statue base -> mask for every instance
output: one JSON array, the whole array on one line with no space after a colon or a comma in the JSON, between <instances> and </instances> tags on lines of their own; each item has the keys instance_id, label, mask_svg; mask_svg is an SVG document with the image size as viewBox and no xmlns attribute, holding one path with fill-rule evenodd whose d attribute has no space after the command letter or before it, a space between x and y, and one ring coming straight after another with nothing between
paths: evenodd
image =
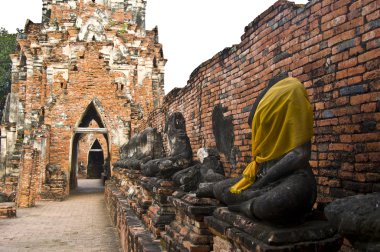
<instances>
[{"instance_id":1,"label":"statue base","mask_svg":"<svg viewBox=\"0 0 380 252\"><path fill-rule=\"evenodd\" d=\"M149 230L147 230L143 222L136 216L134 210L130 206L129 201L120 190L116 187L114 183L107 181L105 189L105 200L111 219L113 223L116 227L118 231L123 251L142 251L149 252L162 251L162 248L160 244L160 240L155 239Z\"/></svg>"},{"instance_id":2,"label":"statue base","mask_svg":"<svg viewBox=\"0 0 380 252\"><path fill-rule=\"evenodd\" d=\"M204 216L211 216L214 210L218 207L219 203L216 199L198 198L194 195L178 191L173 194L173 196L168 198L169 202L175 207L175 220L166 226L166 234L162 237L164 241L164 245L167 251L190 251L207 252L212 250L212 245L213 237L204 222Z\"/></svg>"},{"instance_id":3,"label":"statue base","mask_svg":"<svg viewBox=\"0 0 380 252\"><path fill-rule=\"evenodd\" d=\"M276 226L247 218L239 214L229 211L226 207L215 209L213 216L205 217L206 224L214 237L214 251L298 251L339 251L342 243L342 238L337 234L335 229L326 221L322 220L309 220L300 225L288 226Z\"/></svg>"}]
</instances>

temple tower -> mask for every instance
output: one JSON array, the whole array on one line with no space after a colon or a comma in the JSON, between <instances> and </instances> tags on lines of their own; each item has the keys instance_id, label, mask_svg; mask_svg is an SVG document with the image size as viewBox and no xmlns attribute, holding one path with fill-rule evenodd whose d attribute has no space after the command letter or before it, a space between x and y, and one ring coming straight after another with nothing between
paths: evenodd
<instances>
[{"instance_id":1,"label":"temple tower","mask_svg":"<svg viewBox=\"0 0 380 252\"><path fill-rule=\"evenodd\" d=\"M86 166L96 139L101 147L94 150L102 150L104 159L103 176L108 177L110 173L109 167L111 163L119 158L119 147L128 141L131 134L139 125L139 121L161 104L164 93L164 68L166 61L163 55L162 46L158 42L158 29L145 30L145 0L43 0L43 10L42 23L26 22L24 33L18 36L18 51L11 55L12 63L12 89L8 97L1 126L1 162L0 173L3 177L3 190L8 192L17 190L17 201L19 206L31 206L38 198L62 199L68 195L71 187L75 189L79 166L84 162Z\"/></svg>"}]
</instances>

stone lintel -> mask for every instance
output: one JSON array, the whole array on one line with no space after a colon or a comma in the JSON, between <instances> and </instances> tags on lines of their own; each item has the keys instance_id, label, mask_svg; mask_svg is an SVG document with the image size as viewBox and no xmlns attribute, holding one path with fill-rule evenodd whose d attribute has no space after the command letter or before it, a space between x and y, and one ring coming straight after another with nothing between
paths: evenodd
<instances>
[{"instance_id":1,"label":"stone lintel","mask_svg":"<svg viewBox=\"0 0 380 252\"><path fill-rule=\"evenodd\" d=\"M108 129L106 128L88 128L82 127L78 127L76 128L75 129L75 133L82 133L86 134L95 133L100 133L104 134L108 133Z\"/></svg>"}]
</instances>

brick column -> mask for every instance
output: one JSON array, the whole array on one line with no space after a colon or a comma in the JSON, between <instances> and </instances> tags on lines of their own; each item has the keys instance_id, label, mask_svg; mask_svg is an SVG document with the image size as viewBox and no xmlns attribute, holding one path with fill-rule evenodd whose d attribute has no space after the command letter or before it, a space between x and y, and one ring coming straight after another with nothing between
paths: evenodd
<instances>
[{"instance_id":1,"label":"brick column","mask_svg":"<svg viewBox=\"0 0 380 252\"><path fill-rule=\"evenodd\" d=\"M33 207L35 204L36 192L35 188L36 182L36 176L35 171L38 164L38 151L32 148L32 146L24 146L20 164L20 170L18 190L16 201L18 207L24 208L29 207Z\"/></svg>"}]
</instances>

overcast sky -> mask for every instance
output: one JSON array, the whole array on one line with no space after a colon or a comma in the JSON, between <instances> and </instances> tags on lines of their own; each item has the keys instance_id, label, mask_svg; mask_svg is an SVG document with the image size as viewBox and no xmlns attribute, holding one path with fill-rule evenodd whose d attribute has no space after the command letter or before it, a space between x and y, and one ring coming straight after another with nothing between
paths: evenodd
<instances>
[{"instance_id":1,"label":"overcast sky","mask_svg":"<svg viewBox=\"0 0 380 252\"><path fill-rule=\"evenodd\" d=\"M229 47L240 42L240 37L244 32L244 28L260 14L271 6L276 0L159 0L147 0L148 3L146 17L147 29L151 29L157 25L159 29L159 39L163 46L165 58L168 60L165 70L165 94L175 87L181 87L185 86L191 72L203 62L207 60L226 47ZM15 32L17 28L23 28L27 19L37 22L41 22L41 18L42 0L2 0L0 11L0 27L4 27L11 32ZM307 3L307 0L296 0L295 3Z\"/></svg>"}]
</instances>

